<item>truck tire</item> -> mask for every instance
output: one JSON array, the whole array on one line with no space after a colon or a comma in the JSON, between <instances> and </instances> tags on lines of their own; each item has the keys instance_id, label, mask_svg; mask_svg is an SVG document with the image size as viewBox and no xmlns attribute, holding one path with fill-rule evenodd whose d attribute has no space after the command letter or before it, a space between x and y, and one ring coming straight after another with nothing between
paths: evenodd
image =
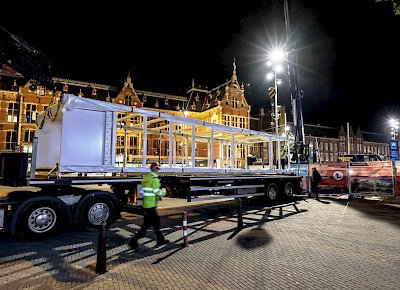
<instances>
[{"instance_id":1,"label":"truck tire","mask_svg":"<svg viewBox=\"0 0 400 290\"><path fill-rule=\"evenodd\" d=\"M278 198L278 188L276 184L274 183L272 183L267 186L266 195L268 201L276 201Z\"/></svg>"},{"instance_id":2,"label":"truck tire","mask_svg":"<svg viewBox=\"0 0 400 290\"><path fill-rule=\"evenodd\" d=\"M287 182L284 187L283 189L284 197L287 198L292 198L294 193L294 184L291 182Z\"/></svg>"},{"instance_id":3,"label":"truck tire","mask_svg":"<svg viewBox=\"0 0 400 290\"><path fill-rule=\"evenodd\" d=\"M108 226L110 224L115 220L115 208L114 204L111 199L105 196L94 196L86 201L82 209L81 215L81 220L82 224L85 228L92 229L98 229L101 225L104 220Z\"/></svg>"},{"instance_id":4,"label":"truck tire","mask_svg":"<svg viewBox=\"0 0 400 290\"><path fill-rule=\"evenodd\" d=\"M65 219L66 215L62 207L59 203L52 201L42 201L40 202L33 202L29 204L23 209L18 220L18 231L21 236L30 240L40 240L48 238L57 235L61 230L61 224L65 223Z\"/></svg>"}]
</instances>

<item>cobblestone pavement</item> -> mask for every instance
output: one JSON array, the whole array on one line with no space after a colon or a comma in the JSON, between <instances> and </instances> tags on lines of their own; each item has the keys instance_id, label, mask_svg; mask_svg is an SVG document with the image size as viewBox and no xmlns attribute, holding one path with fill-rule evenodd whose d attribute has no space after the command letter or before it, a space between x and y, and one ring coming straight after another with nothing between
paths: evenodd
<instances>
[{"instance_id":1,"label":"cobblestone pavement","mask_svg":"<svg viewBox=\"0 0 400 290\"><path fill-rule=\"evenodd\" d=\"M20 241L6 236L0 236L0 289L214 289L397 289L400 275L400 211L398 205L362 199L348 200L331 200L328 205L311 199L301 200L297 205L298 211L292 206L283 207L281 219L277 208L270 211L265 207L254 204L257 199L251 202L243 202L243 229L238 230L237 207L235 202L226 202L221 206L212 206L178 209L160 209L163 232L171 243L160 249L156 249L153 232L149 232L146 238L140 239L140 252L132 252L125 244L142 223L142 215L124 214L124 218L109 226L106 231L107 251L106 273L96 275L98 231L71 230L51 239L35 242ZM182 210L187 212L188 228L188 247L183 244Z\"/></svg>"}]
</instances>

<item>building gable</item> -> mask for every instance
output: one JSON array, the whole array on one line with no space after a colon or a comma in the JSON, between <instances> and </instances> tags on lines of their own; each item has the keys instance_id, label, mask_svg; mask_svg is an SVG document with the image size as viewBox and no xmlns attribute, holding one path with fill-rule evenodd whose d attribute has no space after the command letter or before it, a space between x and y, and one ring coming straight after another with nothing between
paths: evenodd
<instances>
[{"instance_id":1,"label":"building gable","mask_svg":"<svg viewBox=\"0 0 400 290\"><path fill-rule=\"evenodd\" d=\"M128 71L128 75L125 82L124 81L124 86L121 90L120 92L117 96L113 101L115 103L123 104L125 105L139 108L143 106L143 105L136 93L133 87L131 80L130 74Z\"/></svg>"}]
</instances>

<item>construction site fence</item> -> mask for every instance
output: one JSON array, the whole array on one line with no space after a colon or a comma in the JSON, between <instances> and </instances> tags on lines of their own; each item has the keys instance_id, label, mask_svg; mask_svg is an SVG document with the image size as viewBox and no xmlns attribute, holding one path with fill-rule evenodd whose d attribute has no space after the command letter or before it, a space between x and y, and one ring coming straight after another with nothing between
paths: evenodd
<instances>
[{"instance_id":1,"label":"construction site fence","mask_svg":"<svg viewBox=\"0 0 400 290\"><path fill-rule=\"evenodd\" d=\"M311 193L311 186L312 166L315 166L320 173L322 178L318 188L320 194L329 195L349 195L357 197L366 196L372 196L400 198L400 162L384 161L371 161L369 162L353 162L335 163L313 164L291 164L291 169L297 174L301 175L303 179L302 185L304 192Z\"/></svg>"}]
</instances>

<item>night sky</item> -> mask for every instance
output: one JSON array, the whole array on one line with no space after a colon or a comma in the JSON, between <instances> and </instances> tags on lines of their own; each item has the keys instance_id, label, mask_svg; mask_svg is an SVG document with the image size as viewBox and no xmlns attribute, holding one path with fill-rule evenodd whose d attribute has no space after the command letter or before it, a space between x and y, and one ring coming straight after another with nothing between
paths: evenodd
<instances>
[{"instance_id":1,"label":"night sky","mask_svg":"<svg viewBox=\"0 0 400 290\"><path fill-rule=\"evenodd\" d=\"M267 90L272 84L266 81L266 58L269 50L275 46L285 44L287 38L284 19L283 1L205 1L146 1L147 5L138 1L95 2L96 6L72 1L57 1L51 5L38 2L11 7L17 4L3 4L0 25L46 55L52 64L52 70L55 77L113 85L121 88L129 70L135 89L180 95L184 93L194 79L196 85L212 88L223 83L232 76L233 61L236 60L238 79L245 84L247 100L255 112L261 107L270 107ZM300 88L305 92L302 102L304 123L339 127L349 122L353 128L360 127L362 131L389 132L387 121L390 117L400 117L399 103L400 67L400 15L396 16L391 3L377 3L373 0L327 0L323 1L291 0L290 5L291 41L296 42ZM278 102L290 109L290 97L287 76L282 74L283 83L278 90Z\"/></svg>"}]
</instances>

